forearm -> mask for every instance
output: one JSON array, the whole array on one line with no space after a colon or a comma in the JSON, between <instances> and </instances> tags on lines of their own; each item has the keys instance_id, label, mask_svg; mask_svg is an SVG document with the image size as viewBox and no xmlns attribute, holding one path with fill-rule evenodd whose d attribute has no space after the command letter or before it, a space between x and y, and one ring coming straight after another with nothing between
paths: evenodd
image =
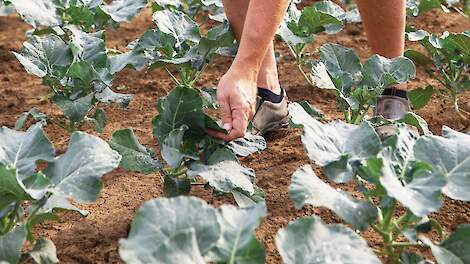
<instances>
[{"instance_id":1,"label":"forearm","mask_svg":"<svg viewBox=\"0 0 470 264\"><path fill-rule=\"evenodd\" d=\"M243 31L240 42L238 53L233 64L233 67L240 67L243 69L252 71L254 74L258 72L265 56L267 50L272 42L274 36L281 22L290 1L288 0L251 0L248 8Z\"/></svg>"}]
</instances>

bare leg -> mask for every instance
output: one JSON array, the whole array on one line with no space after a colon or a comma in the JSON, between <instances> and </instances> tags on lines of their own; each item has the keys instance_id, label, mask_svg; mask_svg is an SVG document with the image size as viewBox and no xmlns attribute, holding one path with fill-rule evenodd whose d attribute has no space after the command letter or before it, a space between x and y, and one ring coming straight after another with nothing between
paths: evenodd
<instances>
[{"instance_id":1,"label":"bare leg","mask_svg":"<svg viewBox=\"0 0 470 264\"><path fill-rule=\"evenodd\" d=\"M406 13L405 0L389 0L385 1L369 0L355 0L359 8L364 25L369 45L374 53L390 58L402 56L404 51Z\"/></svg>"},{"instance_id":2,"label":"bare leg","mask_svg":"<svg viewBox=\"0 0 470 264\"><path fill-rule=\"evenodd\" d=\"M280 92L280 86L278 76L277 65L274 54L274 46L272 42L268 49L264 58L258 75L257 82L258 87L266 88L272 91L277 94L281 93ZM233 31L236 37L237 41L240 41L242 35L247 11L250 0L223 0L225 12L230 22Z\"/></svg>"}]
</instances>

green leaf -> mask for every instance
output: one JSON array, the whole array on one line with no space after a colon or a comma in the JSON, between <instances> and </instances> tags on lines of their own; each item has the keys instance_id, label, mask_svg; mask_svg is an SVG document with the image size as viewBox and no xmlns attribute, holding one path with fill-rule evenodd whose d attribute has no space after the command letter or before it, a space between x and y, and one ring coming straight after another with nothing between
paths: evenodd
<instances>
[{"instance_id":1,"label":"green leaf","mask_svg":"<svg viewBox=\"0 0 470 264\"><path fill-rule=\"evenodd\" d=\"M184 158L188 157L195 160L200 159L196 155L185 149L184 142L183 138L188 129L187 125L183 125L179 128L175 129L169 133L163 142L161 149L161 154L163 158L172 169L175 169L179 167L184 159Z\"/></svg>"},{"instance_id":2,"label":"green leaf","mask_svg":"<svg viewBox=\"0 0 470 264\"><path fill-rule=\"evenodd\" d=\"M146 0L115 0L110 4L101 6L102 11L109 15L114 21L119 22L129 22L147 5L148 1Z\"/></svg>"},{"instance_id":3,"label":"green leaf","mask_svg":"<svg viewBox=\"0 0 470 264\"><path fill-rule=\"evenodd\" d=\"M431 135L432 133L429 128L427 122L420 116L412 112L408 112L401 118L395 121L395 123L403 123L416 127L420 132L421 133L425 135Z\"/></svg>"},{"instance_id":4,"label":"green leaf","mask_svg":"<svg viewBox=\"0 0 470 264\"><path fill-rule=\"evenodd\" d=\"M444 248L460 259L464 263L470 263L470 257L468 253L470 250L470 224L464 224L458 226L456 230L449 235L446 239L439 244L440 247ZM440 264L442 259L438 258ZM445 261L441 263L449 263Z\"/></svg>"},{"instance_id":5,"label":"green leaf","mask_svg":"<svg viewBox=\"0 0 470 264\"><path fill-rule=\"evenodd\" d=\"M341 28L343 24L341 20L338 19L334 16L326 13L314 6L315 7L305 7L302 11L297 25L293 25L289 23L290 28L297 35L311 35L326 31L328 32L329 27L336 25ZM333 33L339 31L336 27L335 29L330 32Z\"/></svg>"},{"instance_id":6,"label":"green leaf","mask_svg":"<svg viewBox=\"0 0 470 264\"><path fill-rule=\"evenodd\" d=\"M323 120L325 116L323 112L310 104L308 101L304 100L299 102L298 103L309 115L318 120Z\"/></svg>"},{"instance_id":7,"label":"green leaf","mask_svg":"<svg viewBox=\"0 0 470 264\"><path fill-rule=\"evenodd\" d=\"M375 206L369 202L364 200L358 200L351 197L346 193L335 189L318 178L312 169L310 165L305 165L297 170L292 176L292 181L289 187L289 196L293 201L297 209L301 209L306 203L315 206L323 206L333 211L348 223L352 225L354 229L365 230L371 223L375 222L377 215L377 210Z\"/></svg>"},{"instance_id":8,"label":"green leaf","mask_svg":"<svg viewBox=\"0 0 470 264\"><path fill-rule=\"evenodd\" d=\"M72 62L72 52L69 46L59 37L55 35L48 35L41 37L37 36L33 36L23 43L23 47L21 51L21 54L14 52L13 53L24 67L28 73L41 77L48 75L59 76L65 72L65 68L69 66Z\"/></svg>"},{"instance_id":9,"label":"green leaf","mask_svg":"<svg viewBox=\"0 0 470 264\"><path fill-rule=\"evenodd\" d=\"M163 190L165 197L174 197L182 195L187 195L190 193L191 189L191 181L188 177L184 176L186 175L180 176L165 175L164 180Z\"/></svg>"},{"instance_id":10,"label":"green leaf","mask_svg":"<svg viewBox=\"0 0 470 264\"><path fill-rule=\"evenodd\" d=\"M467 64L470 64L470 35L465 34L461 33L452 33L447 37L445 39L445 43L450 46L451 46L457 50L459 54L463 57L463 61Z\"/></svg>"},{"instance_id":11,"label":"green leaf","mask_svg":"<svg viewBox=\"0 0 470 264\"><path fill-rule=\"evenodd\" d=\"M430 65L433 61L428 57L420 52L419 52L415 50L406 50L404 54L404 56L410 59L414 62L415 65L422 66L426 66Z\"/></svg>"},{"instance_id":12,"label":"green leaf","mask_svg":"<svg viewBox=\"0 0 470 264\"><path fill-rule=\"evenodd\" d=\"M319 165L324 167L326 175L335 182L346 182L352 179L356 172L354 166L355 163L365 160L369 157L375 156L379 152L381 145L380 140L375 131L369 123L364 122L359 126L347 124L339 121L323 124L313 118L299 105L295 103L290 105L289 110L294 124L303 126L302 142L308 153L310 159L314 161Z\"/></svg>"},{"instance_id":13,"label":"green leaf","mask_svg":"<svg viewBox=\"0 0 470 264\"><path fill-rule=\"evenodd\" d=\"M255 230L258 226L260 222L267 214L266 205L263 203L259 203L253 206L241 209L231 205L223 205L217 210L219 221L222 227L222 231L220 239L206 256L206 260L218 263L257 263L261 264L265 262L264 246L256 239Z\"/></svg>"},{"instance_id":14,"label":"green leaf","mask_svg":"<svg viewBox=\"0 0 470 264\"><path fill-rule=\"evenodd\" d=\"M317 217L307 216L290 223L286 227L279 230L276 236L276 244L284 264L305 263L318 264L325 263L372 264L379 264L381 262L367 245L366 241L352 230L344 226L338 224L332 225L326 225Z\"/></svg>"},{"instance_id":15,"label":"green leaf","mask_svg":"<svg viewBox=\"0 0 470 264\"><path fill-rule=\"evenodd\" d=\"M140 50L135 49L128 52L113 56L109 56L110 69L110 73L113 74L117 73L124 69L126 66L131 65L135 69L139 71L143 69L147 66L149 61L144 52Z\"/></svg>"},{"instance_id":16,"label":"green leaf","mask_svg":"<svg viewBox=\"0 0 470 264\"><path fill-rule=\"evenodd\" d=\"M8 263L18 263L20 259L21 251L22 247L26 240L27 232L25 226L19 226L14 229L6 234L0 237L0 260L5 261Z\"/></svg>"},{"instance_id":17,"label":"green leaf","mask_svg":"<svg viewBox=\"0 0 470 264\"><path fill-rule=\"evenodd\" d=\"M371 87L385 87L391 85L404 83L416 77L416 69L412 61L405 57L398 57L391 59L386 58L379 55L374 55L367 60L364 64L363 69L363 77L364 75L363 83Z\"/></svg>"},{"instance_id":18,"label":"green leaf","mask_svg":"<svg viewBox=\"0 0 470 264\"><path fill-rule=\"evenodd\" d=\"M339 85L335 85L339 90L343 92L349 90L351 86L361 78L361 74L362 68L359 58L352 49L344 47L340 45L336 44L332 44L328 43L330 44L325 44L320 47L320 54L321 60L325 66L328 73L335 79L339 80Z\"/></svg>"},{"instance_id":19,"label":"green leaf","mask_svg":"<svg viewBox=\"0 0 470 264\"><path fill-rule=\"evenodd\" d=\"M178 11L162 10L154 13L152 17L159 30L174 37L177 41L176 45L179 47L185 42L188 41L196 43L199 42L200 38L199 28L197 24L188 16L182 12Z\"/></svg>"},{"instance_id":20,"label":"green leaf","mask_svg":"<svg viewBox=\"0 0 470 264\"><path fill-rule=\"evenodd\" d=\"M55 6L52 0L38 0L33 2L26 0L9 0L16 10L20 15L25 22L31 25L35 28L42 26L51 27L60 25L62 22L60 18L57 14Z\"/></svg>"},{"instance_id":21,"label":"green leaf","mask_svg":"<svg viewBox=\"0 0 470 264\"><path fill-rule=\"evenodd\" d=\"M69 98L62 94L55 94L52 100L60 109L67 118L68 119L73 122L79 122L83 121L86 115L92 106L93 94L89 94L83 97L73 100L69 99Z\"/></svg>"},{"instance_id":22,"label":"green leaf","mask_svg":"<svg viewBox=\"0 0 470 264\"><path fill-rule=\"evenodd\" d=\"M78 212L79 213L83 216L88 216L89 212L85 210L82 210L71 204L67 197L56 194L53 194L53 195L49 197L43 207L40 209L39 213L47 214L52 212L56 210L54 209L59 209Z\"/></svg>"},{"instance_id":23,"label":"green leaf","mask_svg":"<svg viewBox=\"0 0 470 264\"><path fill-rule=\"evenodd\" d=\"M39 111L37 108L31 108L29 111L25 112L22 113L17 120L15 124L15 130L19 130L23 128L26 122L30 117L35 121L42 122L46 122L47 120L47 116Z\"/></svg>"},{"instance_id":24,"label":"green leaf","mask_svg":"<svg viewBox=\"0 0 470 264\"><path fill-rule=\"evenodd\" d=\"M436 212L441 207L443 202L441 198L441 189L446 185L446 181L442 174L438 171L420 170L414 173L412 180L404 185L399 176L396 173L391 160L391 149L386 147L379 156L382 160L383 164L382 171L382 175L380 178L380 182L387 192L389 196L394 198L411 211L414 215L423 217L432 212Z\"/></svg>"},{"instance_id":25,"label":"green leaf","mask_svg":"<svg viewBox=\"0 0 470 264\"><path fill-rule=\"evenodd\" d=\"M38 240L37 240L35 245L32 251L29 252L29 255L33 258L36 263L43 264L52 264L59 263L59 261L57 257L56 248L52 241L46 238L42 238Z\"/></svg>"},{"instance_id":26,"label":"green leaf","mask_svg":"<svg viewBox=\"0 0 470 264\"><path fill-rule=\"evenodd\" d=\"M19 180L17 176L16 169L10 169L0 164L0 196L3 198L0 202L0 210L2 210L8 205L14 202L20 202L26 200L30 200L31 198L25 191L20 179Z\"/></svg>"},{"instance_id":27,"label":"green leaf","mask_svg":"<svg viewBox=\"0 0 470 264\"><path fill-rule=\"evenodd\" d=\"M99 109L96 109L94 114L91 119L95 126L95 131L99 132L97 133L101 133L103 132L105 127L106 127L107 121L107 117L106 112L101 108L97 108Z\"/></svg>"},{"instance_id":28,"label":"green leaf","mask_svg":"<svg viewBox=\"0 0 470 264\"><path fill-rule=\"evenodd\" d=\"M424 107L428 103L435 91L434 87L431 85L429 85L425 87L427 88L417 88L410 91L408 91L408 97L411 104L414 109L420 109Z\"/></svg>"},{"instance_id":29,"label":"green leaf","mask_svg":"<svg viewBox=\"0 0 470 264\"><path fill-rule=\"evenodd\" d=\"M217 218L217 214L215 209L208 205L201 199L193 197L184 197L180 196L175 198L162 198L145 202L138 210L131 225L131 228L128 239L120 239L119 253L122 259L127 263L169 263L160 261L162 259L168 259L168 256L182 255L187 256L187 260L192 260L184 263L201 263L200 258L200 254L204 254L210 250L218 240L220 236L221 228ZM192 256L191 253L198 253ZM171 247L165 245L171 244Z\"/></svg>"},{"instance_id":30,"label":"green leaf","mask_svg":"<svg viewBox=\"0 0 470 264\"><path fill-rule=\"evenodd\" d=\"M252 169L244 167L234 160L224 160L210 165L206 165L200 162L192 162L189 166L188 176L193 177L198 176L198 175L208 181L209 185L218 191L225 193L229 193L233 190L240 190L252 196L255 192L254 182L255 176L254 172Z\"/></svg>"},{"instance_id":31,"label":"green leaf","mask_svg":"<svg viewBox=\"0 0 470 264\"><path fill-rule=\"evenodd\" d=\"M157 172L161 170L163 166L161 162L153 157L153 155L147 148L140 144L134 133L132 129L122 129L113 133L109 142L110 147L119 153L122 157L120 162L120 166L128 170L133 171L144 173L152 173Z\"/></svg>"},{"instance_id":32,"label":"green leaf","mask_svg":"<svg viewBox=\"0 0 470 264\"><path fill-rule=\"evenodd\" d=\"M246 157L254 153L261 151L265 149L267 145L266 141L263 137L251 134L252 133L248 133L242 138L236 139L232 141L227 144L227 147L231 150L237 155L244 157Z\"/></svg>"},{"instance_id":33,"label":"green leaf","mask_svg":"<svg viewBox=\"0 0 470 264\"><path fill-rule=\"evenodd\" d=\"M162 144L170 132L177 128L181 127L181 125L187 125L189 129L188 136L201 135L205 127L205 120L203 110L203 102L198 92L195 89L179 86L174 89L165 97L159 99L157 106L159 114L153 121L153 133L160 143Z\"/></svg>"},{"instance_id":34,"label":"green leaf","mask_svg":"<svg viewBox=\"0 0 470 264\"><path fill-rule=\"evenodd\" d=\"M0 163L6 166L12 166L18 169L18 175L27 176L33 174L36 169L36 161L42 160L45 161L51 161L54 157L54 149L42 129L42 125L38 123L38 124L31 126L26 132L22 132L9 129L5 127L0 128Z\"/></svg>"},{"instance_id":35,"label":"green leaf","mask_svg":"<svg viewBox=\"0 0 470 264\"><path fill-rule=\"evenodd\" d=\"M70 44L69 44L74 55L75 61L85 61L89 63L95 68L106 68L108 61L106 48L104 40L104 34L102 31L94 33L88 33L81 31L75 27L70 26L66 28L72 32Z\"/></svg>"},{"instance_id":36,"label":"green leaf","mask_svg":"<svg viewBox=\"0 0 470 264\"><path fill-rule=\"evenodd\" d=\"M447 179L447 183L442 192L453 199L465 201L470 201L470 135L458 132L444 126L443 129L443 137L435 136L429 136L421 137L415 145L414 150L416 159L429 163L437 170L442 170Z\"/></svg>"},{"instance_id":37,"label":"green leaf","mask_svg":"<svg viewBox=\"0 0 470 264\"><path fill-rule=\"evenodd\" d=\"M95 94L95 98L99 101L106 104L114 103L118 104L123 108L127 108L129 104L132 99L132 95L126 94L117 93L111 90L111 89L107 87L100 92Z\"/></svg>"},{"instance_id":38,"label":"green leaf","mask_svg":"<svg viewBox=\"0 0 470 264\"><path fill-rule=\"evenodd\" d=\"M342 21L346 19L346 14L344 10L338 5L331 1L326 0L328 1L315 2L314 6L317 10L323 13L328 14L336 18L340 21ZM337 33L342 30L343 26L343 23L340 23L336 22L332 24L328 24L324 26L327 34L333 34Z\"/></svg>"},{"instance_id":39,"label":"green leaf","mask_svg":"<svg viewBox=\"0 0 470 264\"><path fill-rule=\"evenodd\" d=\"M65 153L59 156L53 161L48 163L48 167L44 170L44 174L48 176L55 185L51 192L71 198L78 202L92 202L96 200L98 195L102 188L101 177L107 173L118 167L121 157L116 151L112 150L106 142L97 137L81 132L74 132L71 137L68 149Z\"/></svg>"}]
</instances>

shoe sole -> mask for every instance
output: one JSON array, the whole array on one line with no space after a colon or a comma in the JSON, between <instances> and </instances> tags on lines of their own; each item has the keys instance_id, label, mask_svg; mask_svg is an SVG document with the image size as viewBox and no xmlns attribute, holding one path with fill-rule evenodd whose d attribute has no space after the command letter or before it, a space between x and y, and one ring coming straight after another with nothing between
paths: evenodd
<instances>
[{"instance_id":1,"label":"shoe sole","mask_svg":"<svg viewBox=\"0 0 470 264\"><path fill-rule=\"evenodd\" d=\"M278 121L276 121L269 123L261 130L255 133L256 135L260 135L263 136L268 133L271 132L280 130L288 127L289 115Z\"/></svg>"}]
</instances>

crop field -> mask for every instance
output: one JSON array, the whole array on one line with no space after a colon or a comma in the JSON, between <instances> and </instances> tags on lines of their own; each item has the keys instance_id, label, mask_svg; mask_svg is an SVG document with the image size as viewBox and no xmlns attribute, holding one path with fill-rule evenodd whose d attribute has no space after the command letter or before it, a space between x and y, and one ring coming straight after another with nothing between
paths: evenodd
<instances>
[{"instance_id":1,"label":"crop field","mask_svg":"<svg viewBox=\"0 0 470 264\"><path fill-rule=\"evenodd\" d=\"M275 38L280 82L289 97L290 126L262 137L247 133L245 138L226 143L210 137L205 132L207 128L225 132L219 125L215 87L232 62L237 46L219 0L0 0L0 263L225 263L234 264L287 263L405 263L470 264L470 66L470 1L407 0L406 52L403 57L387 59L371 53L357 9L348 1L293 1ZM413 111L397 121L372 116L374 103L385 87L406 82ZM373 127L395 123L398 133L382 143ZM421 133L418 137L409 127Z\"/></svg>"}]
</instances>

